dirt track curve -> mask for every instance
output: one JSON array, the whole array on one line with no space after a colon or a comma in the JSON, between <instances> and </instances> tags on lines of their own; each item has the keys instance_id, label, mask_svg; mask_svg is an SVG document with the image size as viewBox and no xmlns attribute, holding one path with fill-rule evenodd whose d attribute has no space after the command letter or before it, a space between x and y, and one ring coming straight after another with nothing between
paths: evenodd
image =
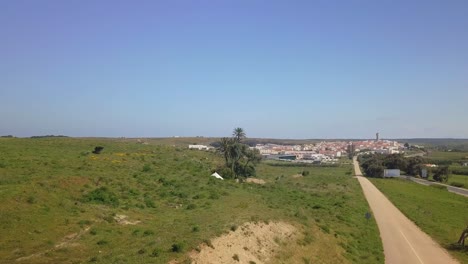
<instances>
[{"instance_id":1,"label":"dirt track curve","mask_svg":"<svg viewBox=\"0 0 468 264\"><path fill-rule=\"evenodd\" d=\"M419 229L416 225L400 212L372 183L367 178L363 177L356 158L354 158L354 167L356 176L360 183L378 226L383 245L386 264L445 264L460 263L455 260L441 247L430 237Z\"/></svg>"}]
</instances>

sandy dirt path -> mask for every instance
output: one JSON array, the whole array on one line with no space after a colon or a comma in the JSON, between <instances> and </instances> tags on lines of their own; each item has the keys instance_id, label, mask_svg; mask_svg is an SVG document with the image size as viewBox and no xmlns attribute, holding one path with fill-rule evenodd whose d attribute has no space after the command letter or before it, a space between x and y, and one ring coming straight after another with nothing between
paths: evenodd
<instances>
[{"instance_id":1,"label":"sandy dirt path","mask_svg":"<svg viewBox=\"0 0 468 264\"><path fill-rule=\"evenodd\" d=\"M384 248L385 264L445 264L460 263L455 260L429 236L423 232L411 221L405 216L376 188L367 178L363 177L356 158L354 158L354 165L356 177L358 179L378 225Z\"/></svg>"}]
</instances>

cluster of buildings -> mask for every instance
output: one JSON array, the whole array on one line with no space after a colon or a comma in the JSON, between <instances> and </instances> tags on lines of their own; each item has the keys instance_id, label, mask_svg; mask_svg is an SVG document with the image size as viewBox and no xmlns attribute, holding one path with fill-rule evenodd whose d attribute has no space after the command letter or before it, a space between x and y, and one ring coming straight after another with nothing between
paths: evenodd
<instances>
[{"instance_id":1,"label":"cluster of buildings","mask_svg":"<svg viewBox=\"0 0 468 264\"><path fill-rule=\"evenodd\" d=\"M209 150L214 149L213 147L204 145L194 144L193 145L189 145L189 149L205 150Z\"/></svg>"},{"instance_id":2,"label":"cluster of buildings","mask_svg":"<svg viewBox=\"0 0 468 264\"><path fill-rule=\"evenodd\" d=\"M265 159L274 159L298 162L311 163L336 163L342 157L346 157L351 153L369 153L392 154L400 153L405 149L404 145L398 142L389 140L380 140L377 132L375 140L353 141L325 141L314 143L299 145L258 144L251 148L259 151ZM206 150L210 150L214 147L203 145L197 145L189 145L189 149Z\"/></svg>"},{"instance_id":3,"label":"cluster of buildings","mask_svg":"<svg viewBox=\"0 0 468 264\"><path fill-rule=\"evenodd\" d=\"M333 163L337 162L339 158L348 156L351 153L362 152L388 154L394 154L402 152L404 149L404 145L396 141L384 140L378 139L378 132L375 140L355 141L325 141L311 144L297 145L258 144L253 148L258 149L265 159L269 159L290 160L290 161L310 163Z\"/></svg>"}]
</instances>

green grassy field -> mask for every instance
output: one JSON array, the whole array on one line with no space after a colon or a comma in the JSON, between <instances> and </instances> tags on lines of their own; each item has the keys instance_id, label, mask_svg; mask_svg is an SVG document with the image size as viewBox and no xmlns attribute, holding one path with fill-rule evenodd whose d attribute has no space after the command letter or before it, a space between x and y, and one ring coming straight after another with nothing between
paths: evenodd
<instances>
[{"instance_id":1,"label":"green grassy field","mask_svg":"<svg viewBox=\"0 0 468 264\"><path fill-rule=\"evenodd\" d=\"M437 160L455 160L453 161L462 160L468 160L468 152L458 152L438 151L431 151L429 155L427 155L427 158Z\"/></svg>"},{"instance_id":2,"label":"green grassy field","mask_svg":"<svg viewBox=\"0 0 468 264\"><path fill-rule=\"evenodd\" d=\"M413 221L425 232L435 239L439 244L445 248L455 257L463 263L468 263L468 249L462 250L452 249L451 244L457 241L462 231L468 224L468 198L432 187L425 186L409 181L401 179L387 179L369 178L405 215Z\"/></svg>"},{"instance_id":3,"label":"green grassy field","mask_svg":"<svg viewBox=\"0 0 468 264\"><path fill-rule=\"evenodd\" d=\"M462 188L468 188L468 175L463 175L451 174L449 177L447 184L449 184L449 185L455 182L464 184L464 187Z\"/></svg>"},{"instance_id":4,"label":"green grassy field","mask_svg":"<svg viewBox=\"0 0 468 264\"><path fill-rule=\"evenodd\" d=\"M264 185L237 183L232 180L219 181L209 176L214 168L222 164L222 159L215 153L185 149L176 139L152 139L143 145L132 139L80 139L68 138L12 139L0 138L0 259L7 263L80 263L165 263L173 259L186 260L189 251L236 226L251 221L285 221L296 226L301 233L297 241L293 241L274 259L273 263L286 263L293 258L305 263L383 263L382 247L375 222L365 220L364 215L369 209L357 181L349 176L351 168L348 164L337 167L282 167L261 163L257 169L257 176L268 182ZM126 215L130 222L141 221L134 225L122 225L115 220L115 215ZM301 178L290 177L307 169L311 174ZM90 153L97 146L104 146L103 152L98 155ZM182 139L191 144L194 139Z\"/></svg>"}]
</instances>

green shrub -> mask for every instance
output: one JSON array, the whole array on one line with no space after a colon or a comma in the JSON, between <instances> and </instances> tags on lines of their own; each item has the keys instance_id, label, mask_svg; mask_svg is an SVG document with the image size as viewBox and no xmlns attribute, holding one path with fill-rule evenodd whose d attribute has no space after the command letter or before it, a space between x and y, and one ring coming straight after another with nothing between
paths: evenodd
<instances>
[{"instance_id":1,"label":"green shrub","mask_svg":"<svg viewBox=\"0 0 468 264\"><path fill-rule=\"evenodd\" d=\"M161 253L161 250L157 248L155 249L154 249L150 255L152 257L159 257Z\"/></svg>"},{"instance_id":2,"label":"green shrub","mask_svg":"<svg viewBox=\"0 0 468 264\"><path fill-rule=\"evenodd\" d=\"M189 204L186 209L188 210L192 210L196 208L196 204Z\"/></svg>"},{"instance_id":3,"label":"green shrub","mask_svg":"<svg viewBox=\"0 0 468 264\"><path fill-rule=\"evenodd\" d=\"M27 199L27 202L30 204L34 204L36 201L35 197L31 196L30 195Z\"/></svg>"},{"instance_id":4,"label":"green shrub","mask_svg":"<svg viewBox=\"0 0 468 264\"><path fill-rule=\"evenodd\" d=\"M144 200L146 207L151 208L156 208L156 205L153 200L148 197L147 196Z\"/></svg>"},{"instance_id":5,"label":"green shrub","mask_svg":"<svg viewBox=\"0 0 468 264\"><path fill-rule=\"evenodd\" d=\"M192 232L199 232L200 230L201 229L197 226L195 226L192 228Z\"/></svg>"},{"instance_id":6,"label":"green shrub","mask_svg":"<svg viewBox=\"0 0 468 264\"><path fill-rule=\"evenodd\" d=\"M104 245L108 244L108 241L104 240L100 240L95 244L100 245Z\"/></svg>"},{"instance_id":7,"label":"green shrub","mask_svg":"<svg viewBox=\"0 0 468 264\"><path fill-rule=\"evenodd\" d=\"M141 254L145 254L146 253L146 249L140 249L140 251L139 249L137 253L141 255Z\"/></svg>"},{"instance_id":8,"label":"green shrub","mask_svg":"<svg viewBox=\"0 0 468 264\"><path fill-rule=\"evenodd\" d=\"M154 233L154 231L150 230L146 230L145 232L144 230L143 236L147 236L155 234Z\"/></svg>"},{"instance_id":9,"label":"green shrub","mask_svg":"<svg viewBox=\"0 0 468 264\"><path fill-rule=\"evenodd\" d=\"M82 227L92 224L91 223L91 221L87 220L81 220L77 223Z\"/></svg>"},{"instance_id":10,"label":"green shrub","mask_svg":"<svg viewBox=\"0 0 468 264\"><path fill-rule=\"evenodd\" d=\"M143 172L150 172L152 169L151 165L149 164L145 164L142 169Z\"/></svg>"},{"instance_id":11,"label":"green shrub","mask_svg":"<svg viewBox=\"0 0 468 264\"><path fill-rule=\"evenodd\" d=\"M114 206L115 207L119 205L119 200L116 194L111 191L106 187L100 187L90 192L83 197L83 201L85 202L89 202L102 204Z\"/></svg>"},{"instance_id":12,"label":"green shrub","mask_svg":"<svg viewBox=\"0 0 468 264\"><path fill-rule=\"evenodd\" d=\"M301 175L302 173L302 176L307 176L311 173L307 170L303 170L305 171L302 171Z\"/></svg>"},{"instance_id":13,"label":"green shrub","mask_svg":"<svg viewBox=\"0 0 468 264\"><path fill-rule=\"evenodd\" d=\"M174 243L173 245L172 243L171 250L172 252L176 252L178 253L183 251L184 247L185 246L181 243Z\"/></svg>"}]
</instances>

